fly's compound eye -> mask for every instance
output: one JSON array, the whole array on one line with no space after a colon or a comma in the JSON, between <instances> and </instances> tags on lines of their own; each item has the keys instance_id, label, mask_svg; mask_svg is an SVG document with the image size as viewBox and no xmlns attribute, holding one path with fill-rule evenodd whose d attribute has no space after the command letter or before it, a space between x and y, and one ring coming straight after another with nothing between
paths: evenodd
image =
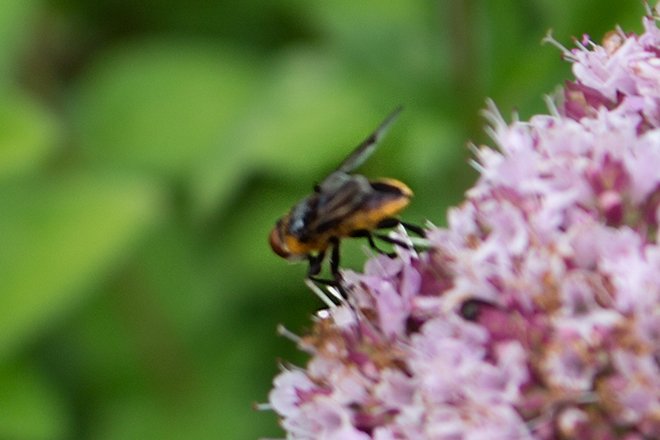
<instances>
[{"instance_id":1,"label":"fly's compound eye","mask_svg":"<svg viewBox=\"0 0 660 440\"><path fill-rule=\"evenodd\" d=\"M276 254L285 259L289 258L291 254L283 241L279 229L280 221L271 232L269 238L269 242L272 249Z\"/></svg>"}]
</instances>

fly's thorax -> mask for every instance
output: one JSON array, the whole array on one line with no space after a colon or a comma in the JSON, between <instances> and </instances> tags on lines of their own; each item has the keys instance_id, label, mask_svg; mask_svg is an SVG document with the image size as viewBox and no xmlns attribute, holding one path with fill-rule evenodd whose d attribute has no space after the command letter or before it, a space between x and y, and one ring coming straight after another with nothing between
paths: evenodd
<instances>
[{"instance_id":1,"label":"fly's thorax","mask_svg":"<svg viewBox=\"0 0 660 440\"><path fill-rule=\"evenodd\" d=\"M318 203L318 195L313 194L303 199L294 206L288 216L288 219L286 227L286 232L299 238L304 238L310 218L312 217Z\"/></svg>"}]
</instances>

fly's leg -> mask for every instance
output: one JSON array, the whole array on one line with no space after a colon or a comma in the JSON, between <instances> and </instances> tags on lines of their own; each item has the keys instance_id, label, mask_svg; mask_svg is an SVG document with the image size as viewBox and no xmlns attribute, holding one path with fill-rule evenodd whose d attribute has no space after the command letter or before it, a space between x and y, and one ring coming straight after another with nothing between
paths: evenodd
<instances>
[{"instance_id":1,"label":"fly's leg","mask_svg":"<svg viewBox=\"0 0 660 440\"><path fill-rule=\"evenodd\" d=\"M399 225L403 226L407 230L422 238L426 236L424 230L419 226L404 222L396 218L387 218L378 223L377 229L387 229L395 227ZM411 249L411 244L392 238L387 235L380 233L373 233L374 236L383 241L406 249ZM396 255L393 253L386 254L390 256Z\"/></svg>"},{"instance_id":2,"label":"fly's leg","mask_svg":"<svg viewBox=\"0 0 660 440\"><path fill-rule=\"evenodd\" d=\"M358 230L351 233L351 237L360 238L366 238L371 249L380 254L383 254L392 257L396 254L392 253L389 253L379 248L374 241L373 236L371 232L367 230ZM382 238L377 234L378 238Z\"/></svg>"},{"instance_id":3,"label":"fly's leg","mask_svg":"<svg viewBox=\"0 0 660 440\"><path fill-rule=\"evenodd\" d=\"M315 257L309 257L310 263L310 271L307 278L318 284L332 287L338 291L341 296L342 300L335 299L339 305L348 305L355 315L357 323L359 320L359 314L355 304L349 300L348 294L344 286L342 277L340 271L340 242L338 238L334 237L330 239L331 252L330 259L330 271L333 278L329 280L317 278L315 275L319 273L321 264L323 257L323 252ZM356 328L357 334L362 338L362 333L361 326L357 324ZM311 274L313 267L316 272ZM330 299L324 302L335 301Z\"/></svg>"},{"instance_id":4,"label":"fly's leg","mask_svg":"<svg viewBox=\"0 0 660 440\"><path fill-rule=\"evenodd\" d=\"M339 240L334 237L331 241L332 249L330 259L330 268L332 279L324 279L317 276L321 271L322 265L325 255L325 250L314 256L308 256L309 266L307 276L307 278L320 285L335 287L340 293L343 298L347 298L346 292L342 284L341 275L339 271L340 252L339 251Z\"/></svg>"},{"instance_id":5,"label":"fly's leg","mask_svg":"<svg viewBox=\"0 0 660 440\"><path fill-rule=\"evenodd\" d=\"M339 242L337 238L332 238L331 241L332 250L330 260L330 267L331 273L334 279L338 280L340 276L339 271L339 263L340 257L339 246Z\"/></svg>"},{"instance_id":6,"label":"fly's leg","mask_svg":"<svg viewBox=\"0 0 660 440\"><path fill-rule=\"evenodd\" d=\"M407 243L401 241L390 237L387 235L379 233L374 233L374 236L387 243L389 243L406 249L410 249L411 245ZM388 253L387 255L393 256L396 254L394 253Z\"/></svg>"},{"instance_id":7,"label":"fly's leg","mask_svg":"<svg viewBox=\"0 0 660 440\"><path fill-rule=\"evenodd\" d=\"M311 255L308 256L309 266L307 276L311 278L319 274L321 270L322 263L324 259L325 255L324 250L315 256Z\"/></svg>"},{"instance_id":8,"label":"fly's leg","mask_svg":"<svg viewBox=\"0 0 660 440\"><path fill-rule=\"evenodd\" d=\"M401 224L406 230L411 232L422 238L426 238L426 233L422 227L410 223L404 222L399 220L399 224Z\"/></svg>"},{"instance_id":9,"label":"fly's leg","mask_svg":"<svg viewBox=\"0 0 660 440\"><path fill-rule=\"evenodd\" d=\"M348 295L343 286L341 275L339 271L340 253L340 244L337 238L334 237L331 239L332 249L330 260L330 268L334 281L334 287L336 287L341 295L343 299L348 299Z\"/></svg>"},{"instance_id":10,"label":"fly's leg","mask_svg":"<svg viewBox=\"0 0 660 440\"><path fill-rule=\"evenodd\" d=\"M349 300L348 293L344 287L341 275L339 271L340 253L340 242L338 238L334 237L331 240L332 250L330 260L330 267L331 273L334 279L334 286L339 292L341 296L351 309L355 315L356 318L359 322L359 314L355 304ZM358 334L361 338L361 328L358 324L357 329Z\"/></svg>"},{"instance_id":11,"label":"fly's leg","mask_svg":"<svg viewBox=\"0 0 660 440\"><path fill-rule=\"evenodd\" d=\"M377 229L384 229L393 228L399 225L401 225L407 230L422 238L426 237L425 231L419 226L402 221L396 218L387 218L378 223Z\"/></svg>"},{"instance_id":12,"label":"fly's leg","mask_svg":"<svg viewBox=\"0 0 660 440\"><path fill-rule=\"evenodd\" d=\"M384 242L392 244L403 248L410 249L410 244L401 241L384 234L367 230L358 230L351 233L351 237L363 237L367 239L370 247L378 253L386 255L390 257L394 257L397 254L393 252L386 252L377 246L374 240L375 237ZM411 232L421 237L425 237L425 232L421 227L407 223L395 218L386 218L377 225L377 229L389 229L401 225Z\"/></svg>"},{"instance_id":13,"label":"fly's leg","mask_svg":"<svg viewBox=\"0 0 660 440\"><path fill-rule=\"evenodd\" d=\"M321 251L316 255L309 255L308 258L309 265L307 273L307 278L311 280L316 283L323 285L334 285L334 280L328 280L317 277L317 276L321 271L323 261L325 257L325 251Z\"/></svg>"}]
</instances>

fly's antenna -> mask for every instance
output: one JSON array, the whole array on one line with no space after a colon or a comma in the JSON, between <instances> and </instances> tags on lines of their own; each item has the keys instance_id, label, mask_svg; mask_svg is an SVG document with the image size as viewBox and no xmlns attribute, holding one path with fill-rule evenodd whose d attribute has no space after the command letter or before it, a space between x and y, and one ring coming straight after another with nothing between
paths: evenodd
<instances>
[{"instance_id":1,"label":"fly's antenna","mask_svg":"<svg viewBox=\"0 0 660 440\"><path fill-rule=\"evenodd\" d=\"M372 134L367 137L363 142L359 144L351 154L340 164L336 171L347 173L349 173L364 163L369 156L374 152L379 142L384 136L391 124L396 120L403 108L400 104L385 118Z\"/></svg>"}]
</instances>

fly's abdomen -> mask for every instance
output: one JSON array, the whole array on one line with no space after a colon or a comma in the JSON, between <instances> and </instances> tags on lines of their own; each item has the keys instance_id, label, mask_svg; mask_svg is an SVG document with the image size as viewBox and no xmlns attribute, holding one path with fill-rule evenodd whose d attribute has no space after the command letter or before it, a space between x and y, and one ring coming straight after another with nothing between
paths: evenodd
<instances>
[{"instance_id":1,"label":"fly's abdomen","mask_svg":"<svg viewBox=\"0 0 660 440\"><path fill-rule=\"evenodd\" d=\"M371 186L373 190L365 200L362 206L351 214L340 226L340 236L349 236L354 232L358 230L375 230L381 222L388 218L394 217L408 205L413 194L409 187L403 183L397 180L388 178L370 181Z\"/></svg>"}]
</instances>

